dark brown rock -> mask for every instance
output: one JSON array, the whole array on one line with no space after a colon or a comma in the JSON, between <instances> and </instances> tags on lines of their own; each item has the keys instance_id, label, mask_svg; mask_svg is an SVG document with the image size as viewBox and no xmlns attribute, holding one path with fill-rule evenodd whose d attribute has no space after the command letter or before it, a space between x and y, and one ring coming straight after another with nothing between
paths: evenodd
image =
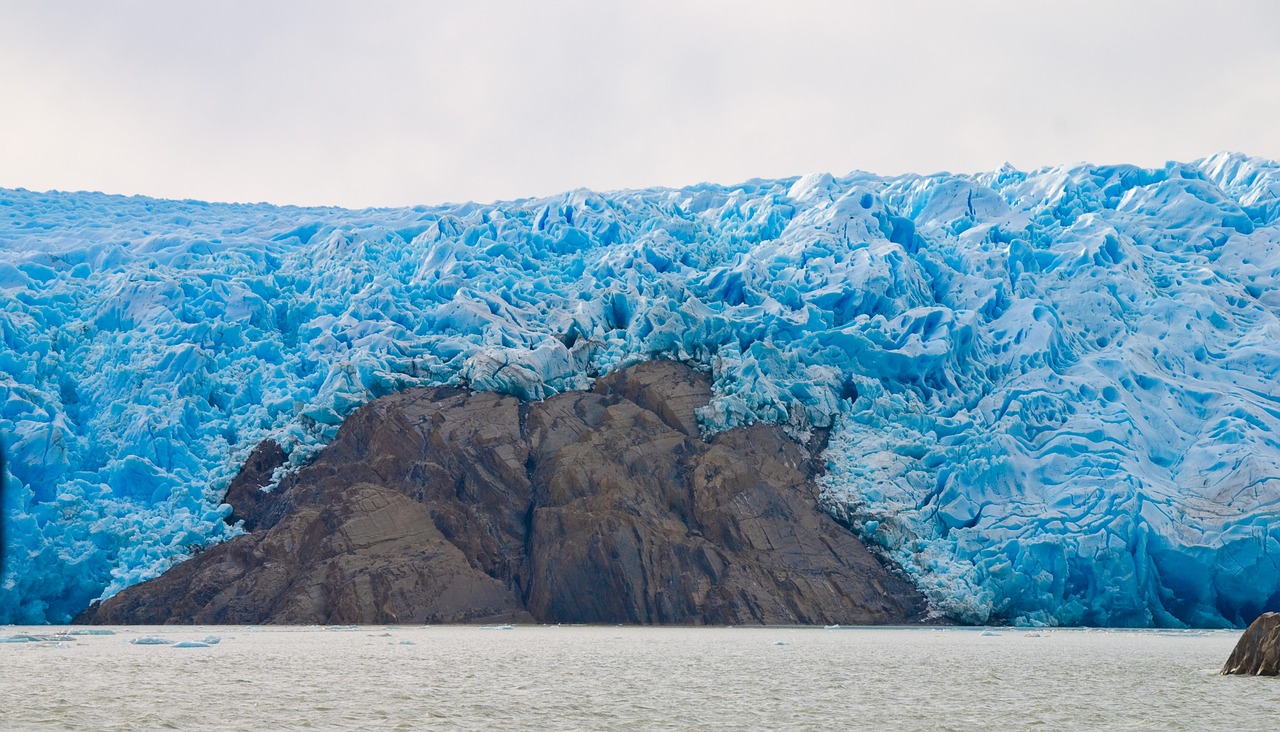
<instances>
[{"instance_id":1,"label":"dark brown rock","mask_svg":"<svg viewBox=\"0 0 1280 732\"><path fill-rule=\"evenodd\" d=\"M710 401L712 393L710 376L706 373L695 371L678 362L668 361L650 361L612 373L598 380L593 391L598 393L620 397L654 413L669 426L687 435L696 437L700 434L695 411Z\"/></svg>"},{"instance_id":2,"label":"dark brown rock","mask_svg":"<svg viewBox=\"0 0 1280 732\"><path fill-rule=\"evenodd\" d=\"M1280 675L1280 613L1270 612L1259 616L1246 630L1242 635L1222 670L1223 675L1249 675L1272 676Z\"/></svg>"},{"instance_id":3,"label":"dark brown rock","mask_svg":"<svg viewBox=\"0 0 1280 732\"><path fill-rule=\"evenodd\" d=\"M300 507L268 530L237 537L169 570L160 577L108 600L97 609L93 622L243 624L527 622L531 619L505 585L472 567L460 550L441 535L424 506L398 493L362 482L334 495L329 503Z\"/></svg>"},{"instance_id":4,"label":"dark brown rock","mask_svg":"<svg viewBox=\"0 0 1280 732\"><path fill-rule=\"evenodd\" d=\"M231 524L243 520L246 531L252 531L257 527L260 504L270 501L272 494L263 491L268 486L275 470L286 463L287 457L281 447L275 440L266 439L256 447L229 486L223 500L233 508L228 520Z\"/></svg>"},{"instance_id":5,"label":"dark brown rock","mask_svg":"<svg viewBox=\"0 0 1280 732\"><path fill-rule=\"evenodd\" d=\"M331 445L269 494L256 489L275 458L270 446L260 448L227 494L234 513L255 530L203 553L86 611L76 622L125 623L277 623L496 622L503 621L718 624L798 623L811 624L903 623L921 619L926 605L909 583L884 568L852 534L819 510L812 476L813 456L774 427L759 426L722 433L707 443L699 435L694 411L711 397L708 377L678 363L654 361L601 378L593 392L562 394L538 403L522 404L512 397L453 389L417 389L376 400L350 416Z\"/></svg>"}]
</instances>

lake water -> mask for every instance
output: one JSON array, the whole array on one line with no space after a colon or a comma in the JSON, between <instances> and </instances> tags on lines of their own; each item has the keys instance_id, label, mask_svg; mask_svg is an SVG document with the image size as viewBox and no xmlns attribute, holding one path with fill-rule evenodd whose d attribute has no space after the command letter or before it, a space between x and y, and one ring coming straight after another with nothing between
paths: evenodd
<instances>
[{"instance_id":1,"label":"lake water","mask_svg":"<svg viewBox=\"0 0 1280 732\"><path fill-rule=\"evenodd\" d=\"M115 635L71 635L63 639L0 643L0 728L7 729L478 729L619 729L1166 730L1275 730L1280 723L1280 678L1221 677L1218 673L1240 633L1014 629L525 627L367 627L352 628L280 627L113 628ZM202 648L131 643L149 635L172 641L212 640L220 641ZM73 630L46 627L0 627L0 638Z\"/></svg>"}]
</instances>

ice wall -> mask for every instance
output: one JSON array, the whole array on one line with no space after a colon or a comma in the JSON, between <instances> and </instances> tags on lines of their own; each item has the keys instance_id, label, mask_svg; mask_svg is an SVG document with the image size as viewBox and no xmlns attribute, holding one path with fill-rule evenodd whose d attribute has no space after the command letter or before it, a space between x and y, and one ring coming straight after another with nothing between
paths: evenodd
<instances>
[{"instance_id":1,"label":"ice wall","mask_svg":"<svg viewBox=\"0 0 1280 732\"><path fill-rule=\"evenodd\" d=\"M220 492L257 441L275 435L299 463L332 436L344 415L373 396L414 384L461 383L537 399L633 361L664 356L705 364L715 378L716 399L701 415L711 431L756 420L833 427L824 490L830 509L904 566L939 609L975 622L1142 625L1239 625L1264 608L1280 609L1280 319L1280 165L1226 154L1152 170L1121 166L886 178L862 174L598 194L582 190L547 199L380 210L302 209L3 190L0 194L0 428L8 449L8 560L0 587L0 622L65 621L91 600L153 575L200 546L229 537Z\"/></svg>"}]
</instances>

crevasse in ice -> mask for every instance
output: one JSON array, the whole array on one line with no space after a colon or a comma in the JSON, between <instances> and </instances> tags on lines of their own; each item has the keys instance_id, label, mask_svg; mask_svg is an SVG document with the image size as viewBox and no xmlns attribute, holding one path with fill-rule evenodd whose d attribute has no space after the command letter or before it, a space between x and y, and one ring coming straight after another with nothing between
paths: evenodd
<instances>
[{"instance_id":1,"label":"crevasse in ice","mask_svg":"<svg viewBox=\"0 0 1280 732\"><path fill-rule=\"evenodd\" d=\"M830 510L901 565L939 610L976 623L1236 626L1280 605L1280 165L1232 153L1160 168L1082 166L968 175L881 177L865 173L601 194L581 190L547 199L361 211L152 200L101 195L0 191L0 426L7 448L8 557L0 590L0 622L64 622L90 601L152 576L199 547L232 536L219 495L256 442L274 435L298 465L333 436L344 415L372 397L411 385L458 382L533 399L588 384L598 374L653 356L689 360L712 370L716 398L700 415L709 431L765 419L801 432L831 427L822 497Z\"/></svg>"}]
</instances>

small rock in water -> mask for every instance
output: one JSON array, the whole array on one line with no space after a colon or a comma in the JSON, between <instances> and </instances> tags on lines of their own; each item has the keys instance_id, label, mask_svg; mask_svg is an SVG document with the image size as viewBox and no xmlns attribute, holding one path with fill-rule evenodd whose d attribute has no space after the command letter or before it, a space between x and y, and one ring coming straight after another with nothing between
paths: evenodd
<instances>
[{"instance_id":1,"label":"small rock in water","mask_svg":"<svg viewBox=\"0 0 1280 732\"><path fill-rule=\"evenodd\" d=\"M1270 612L1262 615L1253 622L1242 635L1222 670L1222 675L1240 675L1273 676L1280 675L1280 613Z\"/></svg>"}]
</instances>

